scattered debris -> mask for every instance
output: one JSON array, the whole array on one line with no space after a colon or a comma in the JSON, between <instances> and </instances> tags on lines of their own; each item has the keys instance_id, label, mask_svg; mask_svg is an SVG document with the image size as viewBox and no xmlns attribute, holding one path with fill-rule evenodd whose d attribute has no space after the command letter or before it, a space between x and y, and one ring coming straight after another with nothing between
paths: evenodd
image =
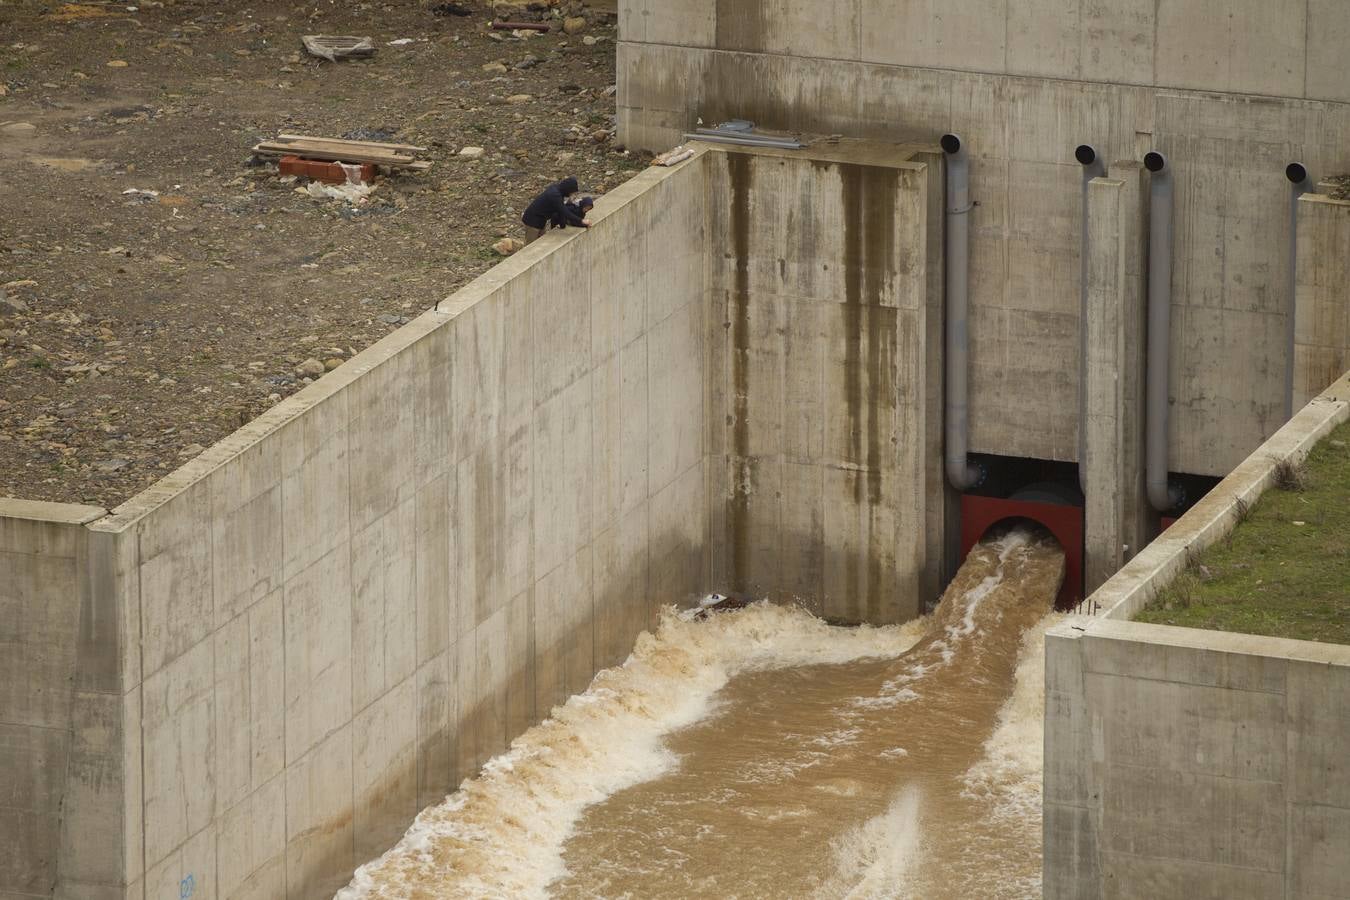
<instances>
[{"instance_id":1,"label":"scattered debris","mask_svg":"<svg viewBox=\"0 0 1350 900\"><path fill-rule=\"evenodd\" d=\"M107 62L105 66L112 68L125 68L130 65L127 61L119 59L114 59Z\"/></svg>"},{"instance_id":2,"label":"scattered debris","mask_svg":"<svg viewBox=\"0 0 1350 900\"><path fill-rule=\"evenodd\" d=\"M574 17L568 17L563 20L563 31L567 34L575 34L584 30L587 25L587 20L583 17L578 16Z\"/></svg>"},{"instance_id":3,"label":"scattered debris","mask_svg":"<svg viewBox=\"0 0 1350 900\"><path fill-rule=\"evenodd\" d=\"M482 157L485 153L485 149L481 147L471 146L466 146L459 151L458 155L468 159L477 159Z\"/></svg>"},{"instance_id":4,"label":"scattered debris","mask_svg":"<svg viewBox=\"0 0 1350 900\"><path fill-rule=\"evenodd\" d=\"M657 156L652 161L652 165L668 167L673 166L690 158L696 153L693 149L680 145L673 149Z\"/></svg>"},{"instance_id":5,"label":"scattered debris","mask_svg":"<svg viewBox=\"0 0 1350 900\"><path fill-rule=\"evenodd\" d=\"M304 35L301 40L305 48L310 55L336 62L343 59L366 58L373 56L376 50L371 38L367 37L320 35Z\"/></svg>"},{"instance_id":6,"label":"scattered debris","mask_svg":"<svg viewBox=\"0 0 1350 900\"><path fill-rule=\"evenodd\" d=\"M434 5L431 9L432 14L438 16L453 16L466 17L474 14L472 9L459 3L449 2L444 2Z\"/></svg>"},{"instance_id":7,"label":"scattered debris","mask_svg":"<svg viewBox=\"0 0 1350 900\"><path fill-rule=\"evenodd\" d=\"M315 358L311 357L306 359L295 368L294 372L297 377L307 377L316 378L324 374L326 370L324 364Z\"/></svg>"},{"instance_id":8,"label":"scattered debris","mask_svg":"<svg viewBox=\"0 0 1350 900\"><path fill-rule=\"evenodd\" d=\"M748 607L753 602L746 597L739 595L727 596L715 593L703 598L695 608L684 610L679 614L681 619L685 621L701 621L706 619L714 613L739 610Z\"/></svg>"},{"instance_id":9,"label":"scattered debris","mask_svg":"<svg viewBox=\"0 0 1350 900\"><path fill-rule=\"evenodd\" d=\"M125 196L129 196L134 199L139 200L152 200L159 197L159 192L154 190L146 189L130 188L120 192Z\"/></svg>"},{"instance_id":10,"label":"scattered debris","mask_svg":"<svg viewBox=\"0 0 1350 900\"><path fill-rule=\"evenodd\" d=\"M401 38L386 42L388 46L403 46L414 43L414 39L410 38Z\"/></svg>"},{"instance_id":11,"label":"scattered debris","mask_svg":"<svg viewBox=\"0 0 1350 900\"><path fill-rule=\"evenodd\" d=\"M337 199L345 201L355 206L360 206L368 199L375 189L374 185L355 183L347 183L335 185L317 181L311 181L304 190L312 197L319 199Z\"/></svg>"},{"instance_id":12,"label":"scattered debris","mask_svg":"<svg viewBox=\"0 0 1350 900\"><path fill-rule=\"evenodd\" d=\"M1326 178L1325 182L1330 188L1329 195L1332 199L1339 200L1350 200L1350 175L1340 175Z\"/></svg>"},{"instance_id":13,"label":"scattered debris","mask_svg":"<svg viewBox=\"0 0 1350 900\"><path fill-rule=\"evenodd\" d=\"M279 173L283 176L303 177L330 184L361 184L374 182L374 166L368 163L357 165L334 161L307 160L294 155L282 156L279 165Z\"/></svg>"},{"instance_id":14,"label":"scattered debris","mask_svg":"<svg viewBox=\"0 0 1350 900\"><path fill-rule=\"evenodd\" d=\"M492 249L501 256L509 256L524 248L525 244L523 240L508 237L498 241L492 245Z\"/></svg>"}]
</instances>

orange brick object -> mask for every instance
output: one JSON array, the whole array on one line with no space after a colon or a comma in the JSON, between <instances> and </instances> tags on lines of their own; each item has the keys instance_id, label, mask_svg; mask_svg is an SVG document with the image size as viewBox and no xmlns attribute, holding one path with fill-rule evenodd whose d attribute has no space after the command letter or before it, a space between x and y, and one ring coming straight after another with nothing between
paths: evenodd
<instances>
[{"instance_id":1,"label":"orange brick object","mask_svg":"<svg viewBox=\"0 0 1350 900\"><path fill-rule=\"evenodd\" d=\"M305 159L294 155L288 155L281 158L279 165L280 174L306 177L329 184L345 184L347 180L346 174L340 163ZM375 176L375 164L365 163L360 166L362 183L371 183Z\"/></svg>"}]
</instances>

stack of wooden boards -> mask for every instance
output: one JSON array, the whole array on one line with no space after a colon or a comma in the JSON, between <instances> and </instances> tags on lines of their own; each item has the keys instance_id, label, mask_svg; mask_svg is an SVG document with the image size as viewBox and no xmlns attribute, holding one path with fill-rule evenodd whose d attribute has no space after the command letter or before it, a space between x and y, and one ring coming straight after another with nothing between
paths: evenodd
<instances>
[{"instance_id":1,"label":"stack of wooden boards","mask_svg":"<svg viewBox=\"0 0 1350 900\"><path fill-rule=\"evenodd\" d=\"M431 162L416 159L416 154L425 152L426 148L413 145L349 140L288 134L282 134L277 139L260 142L251 149L254 154L264 156L294 156L304 159L375 165L392 169L425 170L431 167Z\"/></svg>"}]
</instances>

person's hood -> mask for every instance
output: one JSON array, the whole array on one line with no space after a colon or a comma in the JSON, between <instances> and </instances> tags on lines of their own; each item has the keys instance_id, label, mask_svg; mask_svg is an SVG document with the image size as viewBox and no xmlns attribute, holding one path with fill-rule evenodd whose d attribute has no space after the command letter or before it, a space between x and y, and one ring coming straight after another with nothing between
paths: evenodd
<instances>
[{"instance_id":1,"label":"person's hood","mask_svg":"<svg viewBox=\"0 0 1350 900\"><path fill-rule=\"evenodd\" d=\"M576 178L570 176L559 182L559 187L563 195L566 196L576 193L579 189L579 184Z\"/></svg>"}]
</instances>

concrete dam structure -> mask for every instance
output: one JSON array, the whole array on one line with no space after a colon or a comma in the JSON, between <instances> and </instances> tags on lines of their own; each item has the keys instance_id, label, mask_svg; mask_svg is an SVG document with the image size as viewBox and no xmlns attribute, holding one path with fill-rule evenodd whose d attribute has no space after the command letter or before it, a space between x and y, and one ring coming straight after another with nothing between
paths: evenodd
<instances>
[{"instance_id":1,"label":"concrete dam structure","mask_svg":"<svg viewBox=\"0 0 1350 900\"><path fill-rule=\"evenodd\" d=\"M1177 24L1206 18L1200 0L1066 14L1034 0L956 1L940 20L914 5L853 0L818 10L776 0L631 2L621 11L620 125L628 145L664 151L698 128L736 118L808 137L804 150L698 142L687 163L646 172L599 200L593 230L540 240L116 510L0 499L0 897L330 897L402 837L412 820L629 653L666 604L688 605L714 590L797 604L830 621L896 626L932 608L971 550L1008 520L1031 519L1052 533L1066 560L1060 606L1087 598L1350 364L1346 291L1350 205L1317 189L1319 176L1350 170L1350 93L1340 56L1350 12L1329 0L1240 3L1201 36ZM1100 892L1102 872L1050 840L1083 833L1074 783L1055 798L1063 830L1047 832L1048 890ZM900 656L909 646L892 643L799 664Z\"/></svg>"}]
</instances>

